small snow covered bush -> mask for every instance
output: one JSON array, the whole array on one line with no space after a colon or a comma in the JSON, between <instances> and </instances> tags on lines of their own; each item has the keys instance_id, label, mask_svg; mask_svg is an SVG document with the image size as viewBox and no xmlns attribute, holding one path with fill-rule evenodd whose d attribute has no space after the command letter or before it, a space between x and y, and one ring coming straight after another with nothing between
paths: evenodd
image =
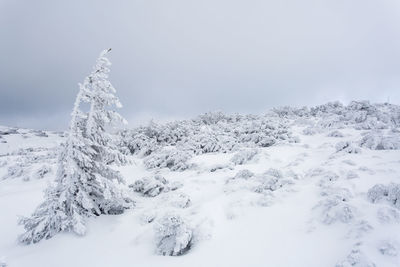
<instances>
[{"instance_id":1,"label":"small snow covered bush","mask_svg":"<svg viewBox=\"0 0 400 267\"><path fill-rule=\"evenodd\" d=\"M328 225L336 222L349 223L355 218L356 208L350 205L349 200L353 197L349 190L345 188L333 187L327 187L322 190L321 195L324 198L313 208L319 212L319 217L321 222Z\"/></svg>"},{"instance_id":2,"label":"small snow covered bush","mask_svg":"<svg viewBox=\"0 0 400 267\"><path fill-rule=\"evenodd\" d=\"M156 248L157 254L167 256L178 256L182 255L187 252L190 248L192 244L193 236L193 231L184 220L179 215L173 214L167 214L158 221L155 226Z\"/></svg>"},{"instance_id":3,"label":"small snow covered bush","mask_svg":"<svg viewBox=\"0 0 400 267\"><path fill-rule=\"evenodd\" d=\"M135 192L137 192L141 193L144 196L150 197L154 197L158 195L163 191L168 191L168 181L163 177L159 175L157 175L153 177L145 177L139 180L135 181L136 182L128 187L132 188Z\"/></svg>"},{"instance_id":4,"label":"small snow covered bush","mask_svg":"<svg viewBox=\"0 0 400 267\"><path fill-rule=\"evenodd\" d=\"M374 185L371 189L368 190L367 195L368 200L373 203L376 203L382 200L386 200L387 201L392 205L397 208L400 209L400 184L393 183L386 185L378 184Z\"/></svg>"},{"instance_id":5,"label":"small snow covered bush","mask_svg":"<svg viewBox=\"0 0 400 267\"><path fill-rule=\"evenodd\" d=\"M34 178L40 179L45 178L43 177L52 171L51 167L47 165L44 165L42 166L36 171L34 175L36 177Z\"/></svg>"},{"instance_id":6,"label":"small snow covered bush","mask_svg":"<svg viewBox=\"0 0 400 267\"><path fill-rule=\"evenodd\" d=\"M249 170L245 169L244 170L240 170L233 178L234 179L248 179L254 176L254 173Z\"/></svg>"},{"instance_id":7,"label":"small snow covered bush","mask_svg":"<svg viewBox=\"0 0 400 267\"><path fill-rule=\"evenodd\" d=\"M358 267L376 267L377 265L368 259L368 258L360 249L361 244L360 242L355 244L351 251L347 256L346 259L338 263L335 267L349 267L353 266Z\"/></svg>"},{"instance_id":8,"label":"small snow covered bush","mask_svg":"<svg viewBox=\"0 0 400 267\"><path fill-rule=\"evenodd\" d=\"M188 162L193 156L193 154L187 151L179 150L173 147L165 148L152 154L144 159L144 164L148 169L161 168L168 168L173 171L183 171L190 168L192 166Z\"/></svg>"},{"instance_id":9,"label":"small snow covered bush","mask_svg":"<svg viewBox=\"0 0 400 267\"><path fill-rule=\"evenodd\" d=\"M378 249L381 254L384 255L394 257L398 255L398 250L399 250L397 245L396 242L394 242L389 240L385 240L383 241L382 241Z\"/></svg>"},{"instance_id":10,"label":"small snow covered bush","mask_svg":"<svg viewBox=\"0 0 400 267\"><path fill-rule=\"evenodd\" d=\"M333 131L327 134L329 135L326 136L331 137L344 137L344 134L341 132L337 130Z\"/></svg>"},{"instance_id":11,"label":"small snow covered bush","mask_svg":"<svg viewBox=\"0 0 400 267\"><path fill-rule=\"evenodd\" d=\"M337 152L343 152L351 154L357 154L361 153L361 149L359 147L355 147L353 143L349 141L341 141L335 145L336 151Z\"/></svg>"},{"instance_id":12,"label":"small snow covered bush","mask_svg":"<svg viewBox=\"0 0 400 267\"><path fill-rule=\"evenodd\" d=\"M24 173L24 167L20 164L15 164L13 165L8 167L7 172L7 174L3 176L3 179L16 178L21 177Z\"/></svg>"},{"instance_id":13,"label":"small snow covered bush","mask_svg":"<svg viewBox=\"0 0 400 267\"><path fill-rule=\"evenodd\" d=\"M236 165L242 165L248 163L248 162L253 160L258 153L258 150L254 149L244 149L246 150L241 150L236 153L231 159L230 161Z\"/></svg>"}]
</instances>

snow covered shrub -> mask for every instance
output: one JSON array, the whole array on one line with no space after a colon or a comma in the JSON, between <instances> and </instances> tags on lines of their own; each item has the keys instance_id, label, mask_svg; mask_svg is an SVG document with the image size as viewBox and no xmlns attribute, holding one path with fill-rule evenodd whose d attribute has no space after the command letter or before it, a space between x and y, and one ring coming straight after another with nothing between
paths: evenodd
<instances>
[{"instance_id":1,"label":"snow covered shrub","mask_svg":"<svg viewBox=\"0 0 400 267\"><path fill-rule=\"evenodd\" d=\"M373 132L369 134L368 134L362 138L360 142L360 146L375 150L395 150L400 149L400 134L395 134L397 133L392 134L384 135L381 133L377 132Z\"/></svg>"},{"instance_id":2,"label":"snow covered shrub","mask_svg":"<svg viewBox=\"0 0 400 267\"><path fill-rule=\"evenodd\" d=\"M274 108L271 110L279 116L279 117L284 118L303 117L308 117L310 114L308 107L304 107L300 108L288 106L284 106L282 107Z\"/></svg>"},{"instance_id":3,"label":"snow covered shrub","mask_svg":"<svg viewBox=\"0 0 400 267\"><path fill-rule=\"evenodd\" d=\"M179 215L175 214L167 214L158 221L155 226L156 248L157 254L167 256L178 256L182 255L187 252L190 248L192 244L193 236L193 231L184 220Z\"/></svg>"},{"instance_id":4,"label":"snow covered shrub","mask_svg":"<svg viewBox=\"0 0 400 267\"><path fill-rule=\"evenodd\" d=\"M343 152L351 154L357 154L361 153L361 149L359 147L355 147L353 143L349 141L341 141L335 145L336 151L337 152Z\"/></svg>"},{"instance_id":5,"label":"snow covered shrub","mask_svg":"<svg viewBox=\"0 0 400 267\"><path fill-rule=\"evenodd\" d=\"M20 176L24 175L24 167L22 166L23 165L18 163L8 167L7 170L7 174L3 176L3 179L15 178L22 177Z\"/></svg>"},{"instance_id":6,"label":"snow covered shrub","mask_svg":"<svg viewBox=\"0 0 400 267\"><path fill-rule=\"evenodd\" d=\"M318 119L319 119L317 125L324 128L329 128L333 127L340 128L347 125L354 125L356 129L384 129L399 125L399 115L400 110L399 106L387 104L372 104L367 101L352 101L347 107L338 102L332 102L311 108L310 114Z\"/></svg>"},{"instance_id":7,"label":"snow covered shrub","mask_svg":"<svg viewBox=\"0 0 400 267\"><path fill-rule=\"evenodd\" d=\"M208 113L191 120L176 121L172 123L162 124L157 124L152 122L146 127L141 127L122 133L122 143L131 153L146 157L154 153L157 153L167 147L176 147L178 150L191 152L196 155L216 152L225 153L237 150L243 147L267 147L275 144L279 142L294 142L298 141L292 134L288 127L289 121L282 119L278 119L277 116L235 115L227 115L220 113Z\"/></svg>"},{"instance_id":8,"label":"snow covered shrub","mask_svg":"<svg viewBox=\"0 0 400 267\"><path fill-rule=\"evenodd\" d=\"M248 162L253 160L258 153L258 150L256 149L244 149L239 151L229 160L234 163L236 165L242 165L248 163Z\"/></svg>"},{"instance_id":9,"label":"snow covered shrub","mask_svg":"<svg viewBox=\"0 0 400 267\"><path fill-rule=\"evenodd\" d=\"M327 134L329 135L326 136L331 137L344 137L343 133L339 132L341 131L336 130L334 131L333 131Z\"/></svg>"},{"instance_id":10,"label":"snow covered shrub","mask_svg":"<svg viewBox=\"0 0 400 267\"><path fill-rule=\"evenodd\" d=\"M343 112L344 107L343 104L337 101L333 102L329 102L325 104L316 106L311 108L310 111L311 115L315 116L320 115L325 113L332 114L336 114L341 115Z\"/></svg>"},{"instance_id":11,"label":"snow covered shrub","mask_svg":"<svg viewBox=\"0 0 400 267\"><path fill-rule=\"evenodd\" d=\"M206 153L219 152L226 153L231 151L235 149L236 145L236 140L231 136L227 134L222 133L218 134L211 129L207 127L201 127L200 131L188 139L183 142L179 142L177 147L182 150L192 151L197 155Z\"/></svg>"},{"instance_id":12,"label":"snow covered shrub","mask_svg":"<svg viewBox=\"0 0 400 267\"><path fill-rule=\"evenodd\" d=\"M122 176L107 164L110 158L116 159L121 157L112 142L112 136L104 130L112 123L123 120L119 114L108 108L113 105L120 106L118 98L114 95L115 90L107 79L110 63L105 56L110 50L102 52L92 72L80 87L73 109L68 137L60 152L56 177L56 184L49 187L45 192L44 200L36 209L30 217L20 218L19 224L23 225L25 232L19 237L19 241L26 244L36 243L44 239L48 239L63 231L71 231L79 235L85 234L86 228L85 222L87 217L98 216L102 214L120 214L126 209L133 206L133 201L126 196L122 190L115 185L114 181L123 182ZM83 112L80 108L82 103L90 103L90 113Z\"/></svg>"},{"instance_id":13,"label":"snow covered shrub","mask_svg":"<svg viewBox=\"0 0 400 267\"><path fill-rule=\"evenodd\" d=\"M254 173L249 170L245 169L243 170L238 171L238 173L232 178L235 179L248 179L254 176Z\"/></svg>"},{"instance_id":14,"label":"snow covered shrub","mask_svg":"<svg viewBox=\"0 0 400 267\"><path fill-rule=\"evenodd\" d=\"M347 255L346 259L335 265L337 266L334 267L352 267L350 266L359 267L376 267L377 265L368 259L366 255L360 250L361 243L356 243L349 254Z\"/></svg>"},{"instance_id":15,"label":"snow covered shrub","mask_svg":"<svg viewBox=\"0 0 400 267\"><path fill-rule=\"evenodd\" d=\"M214 164L209 167L209 172L215 172L219 170L230 169L228 170L233 170L234 168L232 164L224 164L216 163L218 164Z\"/></svg>"},{"instance_id":16,"label":"snow covered shrub","mask_svg":"<svg viewBox=\"0 0 400 267\"><path fill-rule=\"evenodd\" d=\"M168 168L173 171L183 171L193 166L187 162L194 156L191 152L179 150L174 147L166 147L161 150L154 153L144 159L144 164L148 169L161 168Z\"/></svg>"},{"instance_id":17,"label":"snow covered shrub","mask_svg":"<svg viewBox=\"0 0 400 267\"><path fill-rule=\"evenodd\" d=\"M337 221L339 221L343 223L347 223L351 221L354 217L354 208L348 204L343 200L341 200L337 198L327 198L319 203L321 211L321 216L322 214L321 221L325 224L331 224Z\"/></svg>"},{"instance_id":18,"label":"snow covered shrub","mask_svg":"<svg viewBox=\"0 0 400 267\"><path fill-rule=\"evenodd\" d=\"M287 184L293 184L293 181L290 179L285 179L283 176L282 172L276 169L271 168L269 170L262 174L257 176L257 180L259 181L259 185L257 185L253 190L257 193L263 193L267 191L275 191Z\"/></svg>"},{"instance_id":19,"label":"snow covered shrub","mask_svg":"<svg viewBox=\"0 0 400 267\"><path fill-rule=\"evenodd\" d=\"M376 203L382 200L385 200L392 204L396 208L400 209L400 184L399 184L392 183L387 185L377 184L368 190L367 195L368 200L373 203Z\"/></svg>"},{"instance_id":20,"label":"snow covered shrub","mask_svg":"<svg viewBox=\"0 0 400 267\"><path fill-rule=\"evenodd\" d=\"M378 248L379 252L383 255L394 257L398 255L398 247L396 243L392 241L388 240L383 240L385 241L382 241Z\"/></svg>"},{"instance_id":21,"label":"snow covered shrub","mask_svg":"<svg viewBox=\"0 0 400 267\"><path fill-rule=\"evenodd\" d=\"M48 137L48 134L45 132L40 130L37 130L33 131L34 135L40 137Z\"/></svg>"},{"instance_id":22,"label":"snow covered shrub","mask_svg":"<svg viewBox=\"0 0 400 267\"><path fill-rule=\"evenodd\" d=\"M35 178L40 179L44 178L44 176L52 171L51 167L47 165L45 165L41 166L34 174Z\"/></svg>"},{"instance_id":23,"label":"snow covered shrub","mask_svg":"<svg viewBox=\"0 0 400 267\"><path fill-rule=\"evenodd\" d=\"M283 173L279 170L274 168L270 168L263 174L266 175L267 175L278 178L282 178L283 177Z\"/></svg>"},{"instance_id":24,"label":"snow covered shrub","mask_svg":"<svg viewBox=\"0 0 400 267\"><path fill-rule=\"evenodd\" d=\"M135 192L137 192L141 193L144 196L150 197L154 197L158 195L163 191L169 190L168 189L168 185L167 187L168 182L165 178L159 175L156 175L152 177L145 177L139 180L135 181L136 182L128 187L132 188Z\"/></svg>"},{"instance_id":25,"label":"snow covered shrub","mask_svg":"<svg viewBox=\"0 0 400 267\"><path fill-rule=\"evenodd\" d=\"M353 197L352 196L349 190L345 188L327 187L320 193L323 198L314 209L319 211L319 216L322 223L326 224L330 224L334 223L338 221L344 223L349 223L354 219L356 210L355 208L349 204L349 200Z\"/></svg>"},{"instance_id":26,"label":"snow covered shrub","mask_svg":"<svg viewBox=\"0 0 400 267\"><path fill-rule=\"evenodd\" d=\"M17 134L19 133L17 128L10 128L6 127L8 128L2 128L4 129L0 130L0 136L10 135L13 134Z\"/></svg>"}]
</instances>

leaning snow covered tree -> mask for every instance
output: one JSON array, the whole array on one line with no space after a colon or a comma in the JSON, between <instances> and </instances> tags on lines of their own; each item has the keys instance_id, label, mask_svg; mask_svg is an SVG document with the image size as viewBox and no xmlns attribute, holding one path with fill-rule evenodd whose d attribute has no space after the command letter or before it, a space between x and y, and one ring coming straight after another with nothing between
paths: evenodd
<instances>
[{"instance_id":1,"label":"leaning snow covered tree","mask_svg":"<svg viewBox=\"0 0 400 267\"><path fill-rule=\"evenodd\" d=\"M111 162L119 163L125 160L115 147L112 136L106 132L107 126L116 121L124 121L120 115L109 108L113 106L121 107L118 98L114 95L115 90L108 80L110 61L105 57L110 49L101 53L92 72L84 81L77 96L72 114L68 137L59 155L58 168L55 185L48 188L45 193L45 199L30 217L24 217L18 222L23 225L26 232L19 237L20 242L28 244L38 242L43 239L48 239L61 231L71 231L82 236L86 232L85 218L104 214L120 214L126 209L132 206L132 202L117 185L114 181L123 182L121 175L107 164ZM89 113L81 111L81 103L88 103L90 107Z\"/></svg>"}]
</instances>

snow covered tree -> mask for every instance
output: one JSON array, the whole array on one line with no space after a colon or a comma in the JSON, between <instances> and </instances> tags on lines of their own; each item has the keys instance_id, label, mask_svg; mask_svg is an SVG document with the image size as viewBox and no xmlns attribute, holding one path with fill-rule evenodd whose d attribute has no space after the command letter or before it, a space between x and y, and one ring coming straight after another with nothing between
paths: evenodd
<instances>
[{"instance_id":1,"label":"snow covered tree","mask_svg":"<svg viewBox=\"0 0 400 267\"><path fill-rule=\"evenodd\" d=\"M86 134L88 138L92 140L93 144L92 148L97 151L98 156L102 159L98 159L107 163L116 162L117 164L126 162L126 159L122 153L117 148L115 140L113 140L114 135L107 132L107 126L112 126L119 123L125 124L126 120L119 114L110 108L111 106L115 106L120 109L122 106L117 96L115 96L116 91L108 79L109 67L111 64L106 55L112 50L110 49L103 51L97 61L91 74L85 79L83 84L81 85L85 90L90 92L90 108L86 128Z\"/></svg>"},{"instance_id":2,"label":"snow covered tree","mask_svg":"<svg viewBox=\"0 0 400 267\"><path fill-rule=\"evenodd\" d=\"M20 242L28 244L38 242L43 239L47 239L62 231L72 231L79 235L86 234L85 218L105 214L120 214L126 209L132 206L132 200L124 196L122 191L113 181L123 182L121 175L106 164L111 157L115 158L116 152L111 144L112 138L105 131L106 126L116 115L110 111L105 110L105 106L119 103L116 97L111 94L116 91L107 80L109 62L104 56L110 50L102 52L92 73L81 86L73 109L68 138L59 155L58 166L55 185L48 188L45 193L45 199L30 217L21 218L19 222L27 231L19 237ZM90 113L85 113L80 108L81 104L86 102L91 104Z\"/></svg>"}]
</instances>

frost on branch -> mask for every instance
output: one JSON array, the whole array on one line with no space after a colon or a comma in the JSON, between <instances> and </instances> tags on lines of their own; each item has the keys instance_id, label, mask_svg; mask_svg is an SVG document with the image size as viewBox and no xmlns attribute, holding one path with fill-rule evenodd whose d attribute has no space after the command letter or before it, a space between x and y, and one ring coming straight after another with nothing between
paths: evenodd
<instances>
[{"instance_id":1,"label":"frost on branch","mask_svg":"<svg viewBox=\"0 0 400 267\"><path fill-rule=\"evenodd\" d=\"M156 248L156 252L161 255L168 256L179 256L187 252L190 248L192 244L193 236L193 231L188 225L179 215L173 214L167 214L158 221L155 226Z\"/></svg>"}]
</instances>

